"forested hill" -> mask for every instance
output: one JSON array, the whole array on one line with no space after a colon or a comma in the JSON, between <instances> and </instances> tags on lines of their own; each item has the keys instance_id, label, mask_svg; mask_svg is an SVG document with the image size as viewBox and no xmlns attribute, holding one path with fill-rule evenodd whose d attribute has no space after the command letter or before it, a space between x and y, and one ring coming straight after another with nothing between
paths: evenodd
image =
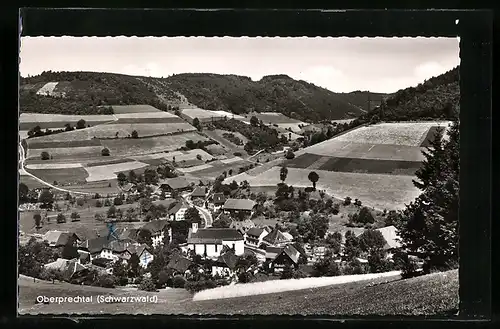
<instances>
[{"instance_id":1,"label":"forested hill","mask_svg":"<svg viewBox=\"0 0 500 329\"><path fill-rule=\"evenodd\" d=\"M386 100L382 102L380 106L363 115L359 119L362 121L376 121L380 120L385 121L398 121L430 119L448 119L452 120L458 117L460 109L459 65L457 67L441 75L431 78L415 87L411 87L400 90Z\"/></svg>"},{"instance_id":2,"label":"forested hill","mask_svg":"<svg viewBox=\"0 0 500 329\"><path fill-rule=\"evenodd\" d=\"M164 110L177 106L195 106L211 110L224 110L238 114L252 111L267 112L279 112L297 119L312 122L356 117L366 112L370 97L372 106L388 95L364 92L336 93L303 81L295 80L285 75L267 76L258 81L254 81L247 77L232 75L204 74L180 74L165 78L138 77L119 74L90 72L53 72L49 71L33 77L21 78L20 97L20 112L56 113L63 114L97 114L109 111L106 105L131 104L148 104Z\"/></svg>"}]
</instances>

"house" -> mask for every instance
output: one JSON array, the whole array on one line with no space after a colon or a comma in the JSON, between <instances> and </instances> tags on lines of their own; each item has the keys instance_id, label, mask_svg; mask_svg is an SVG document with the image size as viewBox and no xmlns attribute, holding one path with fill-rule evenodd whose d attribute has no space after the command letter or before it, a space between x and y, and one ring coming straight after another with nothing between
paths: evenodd
<instances>
[{"instance_id":1,"label":"house","mask_svg":"<svg viewBox=\"0 0 500 329\"><path fill-rule=\"evenodd\" d=\"M224 203L223 208L224 212L233 216L242 217L252 216L255 208L256 204L253 200L247 199L229 199Z\"/></svg>"},{"instance_id":2,"label":"house","mask_svg":"<svg viewBox=\"0 0 500 329\"><path fill-rule=\"evenodd\" d=\"M214 209L214 211L217 211L222 208L222 207L226 201L226 199L223 193L214 193L212 198L212 202Z\"/></svg>"},{"instance_id":3,"label":"house","mask_svg":"<svg viewBox=\"0 0 500 329\"><path fill-rule=\"evenodd\" d=\"M44 265L44 269L50 269L54 270L61 271L64 279L68 280L75 279L84 275L89 272L88 268L79 263L77 259L68 260L59 258L55 261Z\"/></svg>"},{"instance_id":4,"label":"house","mask_svg":"<svg viewBox=\"0 0 500 329\"><path fill-rule=\"evenodd\" d=\"M173 271L173 275L183 275L187 274L189 270L193 267L194 263L189 259L178 254L174 255L173 255L167 265L167 269L171 269Z\"/></svg>"},{"instance_id":5,"label":"house","mask_svg":"<svg viewBox=\"0 0 500 329\"><path fill-rule=\"evenodd\" d=\"M282 247L293 242L286 236L276 227L271 231L271 232L263 237L262 242L265 245L269 246Z\"/></svg>"},{"instance_id":6,"label":"house","mask_svg":"<svg viewBox=\"0 0 500 329\"><path fill-rule=\"evenodd\" d=\"M144 268L147 268L148 264L152 261L153 261L154 257L149 247L145 244L136 244L128 247L127 250L128 254L132 255L135 254L138 256L139 260L139 265Z\"/></svg>"},{"instance_id":7,"label":"house","mask_svg":"<svg viewBox=\"0 0 500 329\"><path fill-rule=\"evenodd\" d=\"M244 254L244 237L238 230L229 228L210 228L198 229L198 223L193 223L190 229L189 228L187 241L189 249L194 251L198 255L204 256L212 258L219 257L225 245L234 250L234 254L238 256Z\"/></svg>"},{"instance_id":8,"label":"house","mask_svg":"<svg viewBox=\"0 0 500 329\"><path fill-rule=\"evenodd\" d=\"M176 204L167 211L167 213L169 220L174 221L181 221L185 219L185 212L187 211L188 207L187 205L182 202L179 202Z\"/></svg>"},{"instance_id":9,"label":"house","mask_svg":"<svg viewBox=\"0 0 500 329\"><path fill-rule=\"evenodd\" d=\"M271 266L274 270L278 270L283 269L286 265L291 266L295 268L296 269L298 269L300 253L293 245L287 245L287 246L283 248L283 249L272 262Z\"/></svg>"},{"instance_id":10,"label":"house","mask_svg":"<svg viewBox=\"0 0 500 329\"><path fill-rule=\"evenodd\" d=\"M265 228L259 228L255 227L250 229L246 232L246 244L257 247L261 245L263 241L263 238L269 234L269 231Z\"/></svg>"},{"instance_id":11,"label":"house","mask_svg":"<svg viewBox=\"0 0 500 329\"><path fill-rule=\"evenodd\" d=\"M118 235L119 239L124 239L137 240L137 236L139 232L139 230L134 228L126 228L122 230L121 230Z\"/></svg>"},{"instance_id":12,"label":"house","mask_svg":"<svg viewBox=\"0 0 500 329\"><path fill-rule=\"evenodd\" d=\"M205 186L199 186L194 189L194 190L191 194L191 198L192 200L202 198L200 199L204 199L206 195L207 190Z\"/></svg>"},{"instance_id":13,"label":"house","mask_svg":"<svg viewBox=\"0 0 500 329\"><path fill-rule=\"evenodd\" d=\"M267 246L265 250L265 256L266 260L270 260L271 261L273 260L282 252L283 248L281 247L279 247Z\"/></svg>"},{"instance_id":14,"label":"house","mask_svg":"<svg viewBox=\"0 0 500 329\"><path fill-rule=\"evenodd\" d=\"M160 180L159 184L162 190L169 193L187 191L191 189L191 184L183 177L177 177L173 178Z\"/></svg>"},{"instance_id":15,"label":"house","mask_svg":"<svg viewBox=\"0 0 500 329\"><path fill-rule=\"evenodd\" d=\"M121 185L121 190L126 193L130 193L135 191L135 185L131 183L128 183L126 184L122 186Z\"/></svg>"},{"instance_id":16,"label":"house","mask_svg":"<svg viewBox=\"0 0 500 329\"><path fill-rule=\"evenodd\" d=\"M380 231L384 238L386 242L384 249L389 251L400 247L401 245L399 241L399 235L397 234L397 230L393 225L377 229L379 231Z\"/></svg>"},{"instance_id":17,"label":"house","mask_svg":"<svg viewBox=\"0 0 500 329\"><path fill-rule=\"evenodd\" d=\"M49 231L44 234L42 239L48 242L49 246L54 247L63 247L67 245L75 246L80 242L78 237L75 233L71 233L66 231L62 231L52 230L54 231Z\"/></svg>"},{"instance_id":18,"label":"house","mask_svg":"<svg viewBox=\"0 0 500 329\"><path fill-rule=\"evenodd\" d=\"M154 220L145 224L141 229L150 232L152 241L152 247L156 247L163 243L164 236L166 231L170 238L171 243L172 236L171 229L167 220Z\"/></svg>"},{"instance_id":19,"label":"house","mask_svg":"<svg viewBox=\"0 0 500 329\"><path fill-rule=\"evenodd\" d=\"M227 250L215 260L212 266L212 276L229 277L233 276L235 273L236 267L238 263L238 258L232 250Z\"/></svg>"}]
</instances>

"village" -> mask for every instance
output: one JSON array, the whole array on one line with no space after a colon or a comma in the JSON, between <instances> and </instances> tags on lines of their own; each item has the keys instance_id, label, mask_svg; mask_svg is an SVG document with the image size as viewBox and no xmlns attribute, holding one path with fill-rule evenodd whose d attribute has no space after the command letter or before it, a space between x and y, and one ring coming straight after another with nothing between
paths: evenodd
<instances>
[{"instance_id":1,"label":"village","mask_svg":"<svg viewBox=\"0 0 500 329\"><path fill-rule=\"evenodd\" d=\"M20 238L20 270L26 274L46 280L55 280L106 287L129 286L152 292L166 287L185 288L193 292L224 285L281 279L358 274L389 271L400 267L392 252L399 247L395 227L390 225L371 229L355 227L338 232L329 231L328 216L339 213L339 204L322 192L309 187L291 194L280 184L274 197L261 193L251 193L248 182L224 184L225 172L213 182L199 182L198 186L181 176L169 178L148 174L146 185L143 176L132 171L127 175L119 175L121 194L107 199L97 195L94 200L79 198L46 188L29 191L45 203L22 207L63 208L70 214L71 222L60 212L52 222L51 229L43 233L26 234L22 232ZM106 216L95 214L96 229L89 229L89 225L66 229L56 227L80 222L77 206L92 202L107 209ZM32 218L39 229L49 224L50 217L42 210ZM34 256L40 262L44 262L38 271L35 262L23 258L24 247L27 251L39 248ZM157 168L158 173L168 172L170 176L177 176L176 169L167 162ZM286 211L287 202L301 202L303 210ZM342 207L362 208L359 199L351 204L350 198L341 203ZM130 205L126 211L121 205ZM39 252L43 248L47 249L47 253Z\"/></svg>"}]
</instances>

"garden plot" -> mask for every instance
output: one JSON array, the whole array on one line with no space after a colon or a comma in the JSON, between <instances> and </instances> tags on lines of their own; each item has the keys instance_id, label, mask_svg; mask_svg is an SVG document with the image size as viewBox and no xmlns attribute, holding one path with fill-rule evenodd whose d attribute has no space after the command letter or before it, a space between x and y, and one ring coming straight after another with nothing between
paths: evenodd
<instances>
[{"instance_id":1,"label":"garden plot","mask_svg":"<svg viewBox=\"0 0 500 329\"><path fill-rule=\"evenodd\" d=\"M148 166L148 164L137 161L122 163L105 165L99 166L86 167L85 169L88 173L87 182L91 182L98 181L108 180L116 178L116 173L121 172L133 170L141 168Z\"/></svg>"},{"instance_id":2,"label":"garden plot","mask_svg":"<svg viewBox=\"0 0 500 329\"><path fill-rule=\"evenodd\" d=\"M112 155L129 155L133 156L168 151L172 151L185 146L186 141L191 140L196 143L198 141L205 141L209 139L196 133L184 133L168 136L159 136L146 138L132 139L116 139L102 140L101 143L110 150Z\"/></svg>"},{"instance_id":3,"label":"garden plot","mask_svg":"<svg viewBox=\"0 0 500 329\"><path fill-rule=\"evenodd\" d=\"M324 190L330 195L342 199L348 196L353 199L358 198L365 204L380 209L401 209L407 204L415 199L421 192L413 185L412 176L398 175L335 172L319 170L314 171L320 176L317 185L317 189ZM228 181L236 180L237 184L246 179L252 186L276 186L280 181L280 167L274 167L265 172L256 176L248 176L236 175L225 180ZM307 177L310 171L306 169L288 168L288 173L285 183L296 187L304 187L313 186Z\"/></svg>"},{"instance_id":4,"label":"garden plot","mask_svg":"<svg viewBox=\"0 0 500 329\"><path fill-rule=\"evenodd\" d=\"M114 114L138 113L157 112L161 112L160 110L152 106L148 105L123 105L117 106L119 105L114 105L110 107L112 107Z\"/></svg>"},{"instance_id":5,"label":"garden plot","mask_svg":"<svg viewBox=\"0 0 500 329\"><path fill-rule=\"evenodd\" d=\"M91 146L87 147L62 147L54 148L32 149L28 149L28 154L27 159L33 159L40 158L42 152L47 152L55 160L59 159L76 158L87 158L100 157L103 147L99 146Z\"/></svg>"},{"instance_id":6,"label":"garden plot","mask_svg":"<svg viewBox=\"0 0 500 329\"><path fill-rule=\"evenodd\" d=\"M374 125L364 126L337 137L333 140L341 142L350 142L366 144L379 144L405 146L419 147L424 137L432 126L441 126L446 127L449 122L405 122L403 123L383 123Z\"/></svg>"}]
</instances>

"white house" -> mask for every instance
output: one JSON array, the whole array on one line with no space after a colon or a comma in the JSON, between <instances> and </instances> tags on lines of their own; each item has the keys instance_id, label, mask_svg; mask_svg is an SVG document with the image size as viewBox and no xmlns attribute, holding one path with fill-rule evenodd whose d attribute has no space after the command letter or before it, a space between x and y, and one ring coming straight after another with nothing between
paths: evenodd
<instances>
[{"instance_id":1,"label":"white house","mask_svg":"<svg viewBox=\"0 0 500 329\"><path fill-rule=\"evenodd\" d=\"M198 224L194 222L189 230L187 239L188 249L193 251L198 255L215 258L220 256L224 246L234 250L234 254L238 256L243 255L244 251L244 237L238 230L227 228L210 228L198 229Z\"/></svg>"},{"instance_id":2,"label":"white house","mask_svg":"<svg viewBox=\"0 0 500 329\"><path fill-rule=\"evenodd\" d=\"M171 228L168 228L168 221L164 220L154 220L149 222L142 227L142 230L146 230L150 232L152 241L152 246L155 247L159 246L162 242L164 238L165 234L166 230L167 231L170 237L170 242L172 238Z\"/></svg>"},{"instance_id":3,"label":"white house","mask_svg":"<svg viewBox=\"0 0 500 329\"><path fill-rule=\"evenodd\" d=\"M184 203L180 202L175 205L175 206L168 210L169 220L174 221L183 221L185 218L185 212L186 212L188 208Z\"/></svg>"},{"instance_id":4,"label":"white house","mask_svg":"<svg viewBox=\"0 0 500 329\"><path fill-rule=\"evenodd\" d=\"M235 273L236 266L238 262L238 257L230 250L225 252L217 258L212 267L212 276L229 277L233 276Z\"/></svg>"},{"instance_id":5,"label":"white house","mask_svg":"<svg viewBox=\"0 0 500 329\"><path fill-rule=\"evenodd\" d=\"M227 199L223 207L224 212L233 216L241 215L245 217L247 216L251 217L253 215L256 204L255 201L248 199Z\"/></svg>"},{"instance_id":6,"label":"white house","mask_svg":"<svg viewBox=\"0 0 500 329\"><path fill-rule=\"evenodd\" d=\"M269 234L269 231L265 228L261 228L253 227L255 228L250 228L246 233L246 244L251 245L249 246L259 247L263 241L264 237Z\"/></svg>"}]
</instances>

